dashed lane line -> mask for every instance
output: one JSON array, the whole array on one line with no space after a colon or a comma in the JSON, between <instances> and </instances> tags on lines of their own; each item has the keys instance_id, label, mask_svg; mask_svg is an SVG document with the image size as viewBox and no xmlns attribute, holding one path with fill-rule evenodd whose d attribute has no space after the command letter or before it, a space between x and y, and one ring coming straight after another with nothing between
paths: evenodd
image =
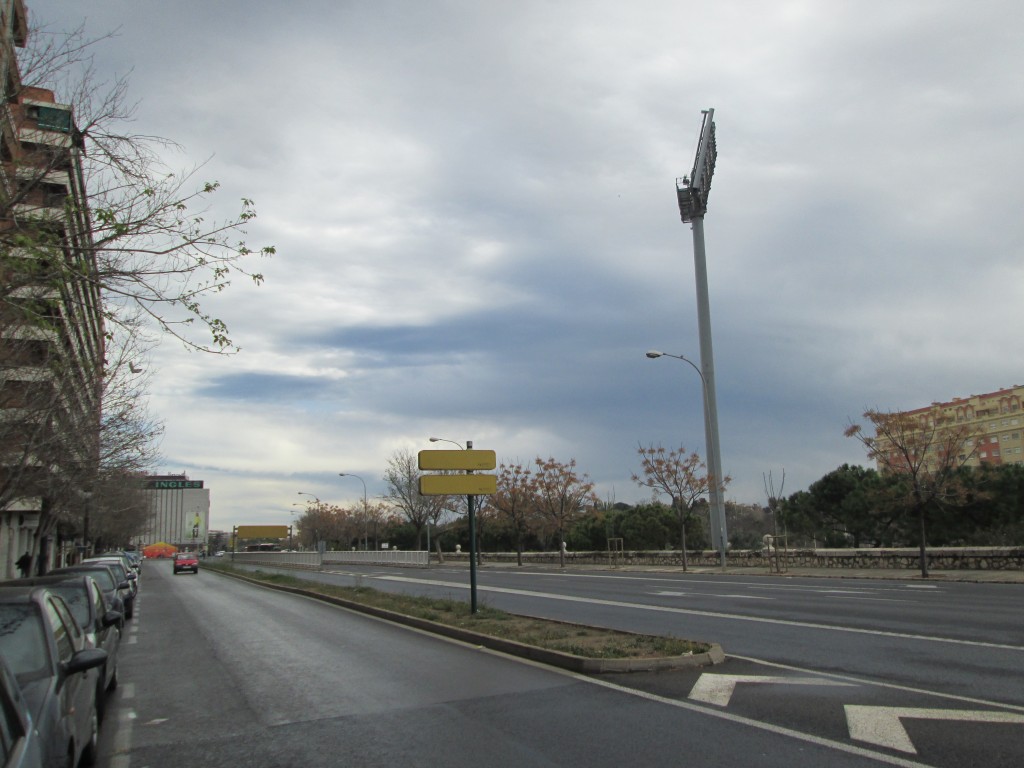
<instances>
[{"instance_id":1,"label":"dashed lane line","mask_svg":"<svg viewBox=\"0 0 1024 768\"><path fill-rule=\"evenodd\" d=\"M977 647L1024 652L1024 646L925 635L855 627L847 627L810 622L726 613L715 611L619 601L491 586L478 586L478 590L496 593L518 595L559 601L589 604L665 613L692 615L738 621L786 626L837 632L933 642L970 647ZM413 578L394 575L372 577L381 580L466 590L470 587L466 583Z\"/></svg>"}]
</instances>

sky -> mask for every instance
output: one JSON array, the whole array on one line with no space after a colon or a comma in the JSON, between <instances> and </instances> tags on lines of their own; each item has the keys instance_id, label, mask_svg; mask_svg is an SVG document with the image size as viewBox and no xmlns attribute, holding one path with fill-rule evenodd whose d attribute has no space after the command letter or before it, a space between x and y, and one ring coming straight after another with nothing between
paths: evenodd
<instances>
[{"instance_id":1,"label":"sky","mask_svg":"<svg viewBox=\"0 0 1024 768\"><path fill-rule=\"evenodd\" d=\"M243 350L230 358L190 353L170 338L149 353L150 411L165 422L161 470L204 480L211 493L210 527L289 522L310 494L336 505L384 494L383 472L395 451L455 446L427 442L431 435L496 451L499 462L575 461L602 500L635 503L651 497L630 479L639 469L638 445L705 451L700 378L690 366L673 358L646 359L650 348L699 360L692 231L679 217L674 183L692 169L704 109L715 109L718 159L704 223L721 453L729 501L764 504L768 472L776 492L795 493L844 463L868 464L862 447L842 432L867 409L908 409L1024 383L1021 367L1024 323L1024 87L1023 5L1016 0L898 0L663 1L297 0L291 3L26 0L32 21L55 30L84 25L91 36L117 32L95 52L100 77L129 74L137 131L173 139L183 148L167 161L221 183L214 210L232 214L243 196L254 200L259 217L248 226L249 245L274 245L278 255L254 265L267 279L259 288L240 280L208 305Z\"/></svg>"}]
</instances>

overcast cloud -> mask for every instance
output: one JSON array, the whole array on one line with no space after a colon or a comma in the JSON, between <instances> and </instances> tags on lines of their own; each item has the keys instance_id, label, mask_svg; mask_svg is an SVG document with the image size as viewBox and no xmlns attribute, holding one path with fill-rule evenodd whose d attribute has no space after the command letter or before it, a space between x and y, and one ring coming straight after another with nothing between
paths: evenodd
<instances>
[{"instance_id":1,"label":"overcast cloud","mask_svg":"<svg viewBox=\"0 0 1024 768\"><path fill-rule=\"evenodd\" d=\"M723 466L734 479L726 498L763 504L765 472L794 493L844 462L867 463L858 444L841 433L866 408L903 409L1020 384L1024 295L1024 169L1023 6L1016 0L701 2L325 0L287 3L27 0L32 19L62 29L86 22L92 35L120 29L96 59L101 72L130 75L140 131L175 139L187 150L170 161L183 168L208 159L203 178L220 180L225 213L243 196L255 199L259 217L248 230L252 244L276 244L279 255L261 265L265 286L238 284L212 304L244 351L231 359L189 354L167 339L152 356L153 411L166 421L164 470L205 480L212 494L211 527L288 521L303 490L335 504L359 499L361 484L336 473L355 473L379 496L386 462L396 449L421 450L434 435L495 450L500 460L575 459L604 498L635 503L647 495L630 481L638 443L704 450L700 379L681 361L643 357L651 347L699 359L691 230L679 220L674 179L690 172L703 108L715 107L719 156L705 227Z\"/></svg>"}]
</instances>

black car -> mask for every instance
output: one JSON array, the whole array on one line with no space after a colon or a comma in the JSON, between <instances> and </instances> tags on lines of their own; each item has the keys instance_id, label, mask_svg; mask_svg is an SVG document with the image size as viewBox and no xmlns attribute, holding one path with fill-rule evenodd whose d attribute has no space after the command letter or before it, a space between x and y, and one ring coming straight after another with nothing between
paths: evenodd
<instances>
[{"instance_id":1,"label":"black car","mask_svg":"<svg viewBox=\"0 0 1024 768\"><path fill-rule=\"evenodd\" d=\"M117 664L121 636L120 627L123 623L122 613L109 608L93 574L85 573L65 573L19 580L10 584L45 586L64 600L78 624L84 630L89 647L101 648L107 652L108 658L97 681L96 704L101 720L105 709L107 692L116 689L118 671Z\"/></svg>"},{"instance_id":2,"label":"black car","mask_svg":"<svg viewBox=\"0 0 1024 768\"><path fill-rule=\"evenodd\" d=\"M57 569L50 572L52 574L75 573L94 573L98 583L112 609L121 611L125 619L133 618L134 612L134 593L131 589L129 580L125 576L122 570L105 563L84 563ZM116 600L112 600L112 595L116 595Z\"/></svg>"},{"instance_id":3,"label":"black car","mask_svg":"<svg viewBox=\"0 0 1024 768\"><path fill-rule=\"evenodd\" d=\"M80 565L102 564L114 567L115 572L122 571L129 582L131 589L133 595L137 595L139 587L139 574L131 565L129 560L123 556L100 556L85 559L81 561Z\"/></svg>"},{"instance_id":4,"label":"black car","mask_svg":"<svg viewBox=\"0 0 1024 768\"><path fill-rule=\"evenodd\" d=\"M123 630L125 609L123 598L124 595L130 594L130 588L127 581L119 581L119 577L109 568L99 565L75 565L51 570L48 575L79 574L91 575L97 583L110 609L122 613L121 629Z\"/></svg>"},{"instance_id":5,"label":"black car","mask_svg":"<svg viewBox=\"0 0 1024 768\"><path fill-rule=\"evenodd\" d=\"M85 635L62 598L41 586L6 586L0 586L0 653L15 675L42 743L47 766L88 764L95 759L98 737L99 719L95 704L95 692L100 668L107 662L107 652L88 647Z\"/></svg>"}]
</instances>

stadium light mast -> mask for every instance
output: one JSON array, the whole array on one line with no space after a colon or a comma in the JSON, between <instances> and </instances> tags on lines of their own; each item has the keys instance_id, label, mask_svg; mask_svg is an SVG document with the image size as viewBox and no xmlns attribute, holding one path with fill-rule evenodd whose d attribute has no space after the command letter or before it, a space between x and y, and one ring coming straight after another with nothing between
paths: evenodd
<instances>
[{"instance_id":1,"label":"stadium light mast","mask_svg":"<svg viewBox=\"0 0 1024 768\"><path fill-rule=\"evenodd\" d=\"M728 543L724 505L724 485L720 452L709 299L703 221L707 208L708 196L717 157L714 116L714 109L702 110L703 119L697 151L691 175L676 180L677 196L682 222L692 224L698 317L699 343L703 382L707 465L710 478L709 493L713 524L711 533L713 545L719 550L722 568L726 566L726 552Z\"/></svg>"}]
</instances>

